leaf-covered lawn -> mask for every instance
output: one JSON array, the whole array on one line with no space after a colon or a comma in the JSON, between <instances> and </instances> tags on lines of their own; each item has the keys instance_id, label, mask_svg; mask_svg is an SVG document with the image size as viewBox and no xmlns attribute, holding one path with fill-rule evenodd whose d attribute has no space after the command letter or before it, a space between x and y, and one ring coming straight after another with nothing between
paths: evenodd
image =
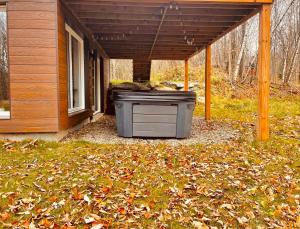
<instances>
[{"instance_id":1,"label":"leaf-covered lawn","mask_svg":"<svg viewBox=\"0 0 300 229\"><path fill-rule=\"evenodd\" d=\"M237 116L227 117L234 126L244 133L243 137L226 145L202 145L173 147L166 145L99 145L82 142L64 143L51 143L31 141L18 143L12 142L0 142L1 163L0 168L0 228L115 228L264 228L295 228L300 227L300 134L300 113L296 98L294 102L286 99L286 112L280 108L272 113L272 139L265 143L259 143L253 140L254 127L251 120L240 122ZM248 104L247 100L235 103L227 103L227 108L241 103ZM214 110L223 110L216 101ZM247 105L238 109L247 111ZM233 114L239 114L236 109Z\"/></svg>"}]
</instances>

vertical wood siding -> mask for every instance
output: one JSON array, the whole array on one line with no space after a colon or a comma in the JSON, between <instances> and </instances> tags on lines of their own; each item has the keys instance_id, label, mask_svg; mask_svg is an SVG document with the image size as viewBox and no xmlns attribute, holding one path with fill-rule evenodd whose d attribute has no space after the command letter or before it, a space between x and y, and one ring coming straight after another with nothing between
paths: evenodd
<instances>
[{"instance_id":1,"label":"vertical wood siding","mask_svg":"<svg viewBox=\"0 0 300 229\"><path fill-rule=\"evenodd\" d=\"M11 120L0 120L0 133L18 133L41 132L58 132L58 121L57 66L57 44L56 40L57 28L56 18L57 12L57 5L56 0L11 0L7 2L8 22L8 38L9 60L11 111Z\"/></svg>"}]
</instances>

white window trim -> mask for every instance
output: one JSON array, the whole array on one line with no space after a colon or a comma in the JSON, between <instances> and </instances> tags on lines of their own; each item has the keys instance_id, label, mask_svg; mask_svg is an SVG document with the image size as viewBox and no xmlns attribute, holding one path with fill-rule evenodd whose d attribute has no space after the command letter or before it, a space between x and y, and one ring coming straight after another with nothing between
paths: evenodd
<instances>
[{"instance_id":1,"label":"white window trim","mask_svg":"<svg viewBox=\"0 0 300 229\"><path fill-rule=\"evenodd\" d=\"M0 111L0 118L1 120L10 119L10 111Z\"/></svg>"},{"instance_id":2,"label":"white window trim","mask_svg":"<svg viewBox=\"0 0 300 229\"><path fill-rule=\"evenodd\" d=\"M81 104L81 106L80 107L70 108L68 110L69 115L78 112L85 110L85 84L84 80L85 76L84 65L84 42L83 40L69 25L65 24L65 28L69 35L68 40L69 38L69 46L72 44L71 39L73 37L79 42L80 46L80 58L81 56L80 65L80 89L80 93L79 100L80 98L79 104ZM69 47L69 54L68 52L69 60L69 71L71 82L68 82L70 86L71 93L70 93L68 91L68 96L71 94L71 98L70 101L73 101L73 97L72 99L73 94L72 83L71 85L73 75L72 62L72 47Z\"/></svg>"},{"instance_id":3,"label":"white window trim","mask_svg":"<svg viewBox=\"0 0 300 229\"><path fill-rule=\"evenodd\" d=\"M97 103L98 109L99 110L95 110L94 115L100 113L101 111L101 72L100 59L101 58L97 57L96 64L96 77L98 79L94 82L98 82L97 85L94 86L94 90L95 89L97 93L96 92L98 99Z\"/></svg>"}]
</instances>

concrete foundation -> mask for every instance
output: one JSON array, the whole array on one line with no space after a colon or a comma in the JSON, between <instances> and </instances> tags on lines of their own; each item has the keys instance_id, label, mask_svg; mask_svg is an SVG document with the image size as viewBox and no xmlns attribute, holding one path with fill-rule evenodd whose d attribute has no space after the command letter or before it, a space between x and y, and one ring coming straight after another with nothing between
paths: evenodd
<instances>
[{"instance_id":1,"label":"concrete foundation","mask_svg":"<svg viewBox=\"0 0 300 229\"><path fill-rule=\"evenodd\" d=\"M56 141L56 142L60 141L70 133L79 129L92 122L96 122L99 118L103 116L102 112L94 115L92 119L90 118L84 120L84 121L77 125L67 130L61 131L57 133L26 133L6 134L0 134L0 140L22 141L25 140L31 139L35 139L47 141Z\"/></svg>"}]
</instances>

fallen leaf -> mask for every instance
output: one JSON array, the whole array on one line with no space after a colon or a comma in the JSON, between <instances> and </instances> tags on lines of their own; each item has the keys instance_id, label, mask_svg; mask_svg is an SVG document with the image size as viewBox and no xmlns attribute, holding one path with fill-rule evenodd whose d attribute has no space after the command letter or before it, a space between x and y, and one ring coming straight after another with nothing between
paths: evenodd
<instances>
[{"instance_id":1,"label":"fallen leaf","mask_svg":"<svg viewBox=\"0 0 300 229\"><path fill-rule=\"evenodd\" d=\"M123 215L126 215L127 211L126 210L124 207L120 207L118 210L119 213Z\"/></svg>"},{"instance_id":2,"label":"fallen leaf","mask_svg":"<svg viewBox=\"0 0 300 229\"><path fill-rule=\"evenodd\" d=\"M95 219L91 216L85 216L84 218L84 222L87 224L89 224L95 222Z\"/></svg>"},{"instance_id":3,"label":"fallen leaf","mask_svg":"<svg viewBox=\"0 0 300 229\"><path fill-rule=\"evenodd\" d=\"M6 212L5 212L1 214L1 217L2 221L5 221L10 218L10 214Z\"/></svg>"},{"instance_id":4,"label":"fallen leaf","mask_svg":"<svg viewBox=\"0 0 300 229\"><path fill-rule=\"evenodd\" d=\"M208 229L209 228L205 223L196 221L193 221L192 223L195 228L198 229Z\"/></svg>"},{"instance_id":5,"label":"fallen leaf","mask_svg":"<svg viewBox=\"0 0 300 229\"><path fill-rule=\"evenodd\" d=\"M249 221L246 217L242 216L244 217L238 217L237 219L239 223L239 224L243 225L247 223Z\"/></svg>"}]
</instances>

